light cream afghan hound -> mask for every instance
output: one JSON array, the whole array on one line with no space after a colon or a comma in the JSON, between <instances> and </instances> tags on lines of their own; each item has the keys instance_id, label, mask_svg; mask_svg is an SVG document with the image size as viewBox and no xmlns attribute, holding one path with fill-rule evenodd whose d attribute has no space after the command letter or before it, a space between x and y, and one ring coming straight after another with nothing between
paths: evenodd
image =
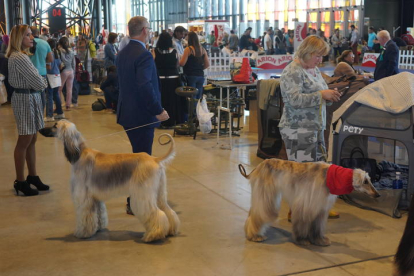
<instances>
[{"instance_id":1,"label":"light cream afghan hound","mask_svg":"<svg viewBox=\"0 0 414 276\"><path fill-rule=\"evenodd\" d=\"M325 235L325 229L329 211L335 202L337 196L330 193L326 183L326 179L328 170L331 165L323 162L311 163L301 163L276 159L268 159L259 164L256 168L250 175L246 175L244 168L240 163L239 167L241 174L250 180L251 188L251 206L248 217L245 224L245 232L247 240L259 242L266 240L265 233L270 224L275 222L278 217L282 196L288 203L292 211L293 239L298 245L307 245L312 244L320 246L330 246L330 241ZM359 169L355 169L350 172L350 182L351 188L369 195L373 197L379 197L378 193L372 185L369 176L365 171Z\"/></svg>"},{"instance_id":2,"label":"light cream afghan hound","mask_svg":"<svg viewBox=\"0 0 414 276\"><path fill-rule=\"evenodd\" d=\"M164 134L159 137L168 136L169 141L162 144L159 138L160 144L164 145L171 142L171 146L167 154L163 157L152 157L146 153L124 154L106 154L87 147L81 134L73 123L66 120L61 120L56 125L58 138L63 141L65 157L72 164L71 179L71 192L76 211L76 227L74 235L79 238L88 238L92 236L98 231L105 228L108 222L105 201L111 198L121 196L131 196L131 207L134 213L144 225L145 233L142 239L145 243L161 239L169 235L177 235L180 223L179 218L167 203L167 195L165 166L174 159L175 151L174 141L170 135Z\"/></svg>"}]
</instances>

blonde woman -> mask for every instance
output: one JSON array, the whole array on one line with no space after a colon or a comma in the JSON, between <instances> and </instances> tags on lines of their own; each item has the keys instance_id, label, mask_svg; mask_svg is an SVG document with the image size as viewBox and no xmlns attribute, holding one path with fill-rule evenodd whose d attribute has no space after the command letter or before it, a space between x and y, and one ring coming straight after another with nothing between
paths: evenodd
<instances>
[{"instance_id":1,"label":"blonde woman","mask_svg":"<svg viewBox=\"0 0 414 276\"><path fill-rule=\"evenodd\" d=\"M329 102L337 102L340 98L340 93L336 90L329 89L320 72L317 66L322 62L324 56L328 54L330 49L328 44L322 38L315 36L308 36L301 44L298 48L295 54L295 59L283 70L280 81L281 92L284 103L283 114L279 126L280 132L285 145L289 161L304 162L326 161L326 153L324 139L324 133L326 121L326 104ZM329 216L338 217L338 214L331 212Z\"/></svg>"},{"instance_id":2,"label":"blonde woman","mask_svg":"<svg viewBox=\"0 0 414 276\"><path fill-rule=\"evenodd\" d=\"M38 190L49 190L49 186L42 183L37 174L36 167L36 157L35 146L37 138L37 132L44 127L41 95L40 92L46 88L47 84L44 78L39 75L38 71L34 66L29 57L29 48L33 46L34 38L28 25L18 25L13 27L10 36L10 40L6 55L8 60L9 81L14 90L12 98L12 106L18 130L18 138L14 153L16 175L14 186L17 196L20 190L25 196L33 196L38 194ZM26 161L28 169L28 175L25 179L24 169ZM34 185L38 189L31 189L30 184Z\"/></svg>"}]
</instances>

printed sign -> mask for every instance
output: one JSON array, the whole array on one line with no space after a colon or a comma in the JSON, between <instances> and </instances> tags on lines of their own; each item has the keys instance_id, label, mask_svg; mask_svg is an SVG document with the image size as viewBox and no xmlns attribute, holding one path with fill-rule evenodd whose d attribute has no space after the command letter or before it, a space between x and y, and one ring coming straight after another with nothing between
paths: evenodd
<instances>
[{"instance_id":1,"label":"printed sign","mask_svg":"<svg viewBox=\"0 0 414 276\"><path fill-rule=\"evenodd\" d=\"M296 22L295 26L294 35L294 51L296 52L297 49L303 40L306 38L307 34L307 23L301 22Z\"/></svg>"},{"instance_id":2,"label":"printed sign","mask_svg":"<svg viewBox=\"0 0 414 276\"><path fill-rule=\"evenodd\" d=\"M378 53L365 53L363 59L362 66L365 67L376 67L376 63L377 59L378 58L380 54Z\"/></svg>"},{"instance_id":3,"label":"printed sign","mask_svg":"<svg viewBox=\"0 0 414 276\"><path fill-rule=\"evenodd\" d=\"M364 128L357 127L345 125L343 127L343 131L347 131L348 132L357 134L361 134L364 129Z\"/></svg>"},{"instance_id":4,"label":"printed sign","mask_svg":"<svg viewBox=\"0 0 414 276\"><path fill-rule=\"evenodd\" d=\"M267 55L263 56L258 56L257 60L256 61L256 67L263 69L284 69L287 65L289 62L293 60L293 56L291 55Z\"/></svg>"}]
</instances>

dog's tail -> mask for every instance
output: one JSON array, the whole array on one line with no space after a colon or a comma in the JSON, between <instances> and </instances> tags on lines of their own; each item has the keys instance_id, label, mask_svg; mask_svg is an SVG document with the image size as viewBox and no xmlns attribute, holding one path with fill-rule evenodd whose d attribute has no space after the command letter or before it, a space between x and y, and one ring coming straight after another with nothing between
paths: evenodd
<instances>
[{"instance_id":1,"label":"dog's tail","mask_svg":"<svg viewBox=\"0 0 414 276\"><path fill-rule=\"evenodd\" d=\"M169 150L165 156L155 158L156 162L157 162L161 165L165 165L172 161L175 156L175 144L174 140L170 134L164 133L159 136L158 141L160 144L161 145L166 145L170 143L171 143L171 146ZM162 142L161 139L163 137L168 137L169 140L165 142Z\"/></svg>"},{"instance_id":2,"label":"dog's tail","mask_svg":"<svg viewBox=\"0 0 414 276\"><path fill-rule=\"evenodd\" d=\"M395 263L397 271L397 275L405 276L406 275L412 275L414 272L414 197L412 197L409 209L409 213L404 232L398 248L397 252L395 256Z\"/></svg>"},{"instance_id":3,"label":"dog's tail","mask_svg":"<svg viewBox=\"0 0 414 276\"><path fill-rule=\"evenodd\" d=\"M255 170L255 168L250 174L247 175L246 171L243 165L241 164L238 165L239 170L242 175L243 176L247 179L251 179L250 178L251 173L253 173Z\"/></svg>"}]
</instances>

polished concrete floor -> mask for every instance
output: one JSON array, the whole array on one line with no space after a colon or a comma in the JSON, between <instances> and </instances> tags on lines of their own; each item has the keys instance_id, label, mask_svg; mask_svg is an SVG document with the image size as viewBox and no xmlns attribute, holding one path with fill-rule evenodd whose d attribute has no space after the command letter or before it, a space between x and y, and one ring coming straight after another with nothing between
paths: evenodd
<instances>
[{"instance_id":1,"label":"polished concrete floor","mask_svg":"<svg viewBox=\"0 0 414 276\"><path fill-rule=\"evenodd\" d=\"M342 218L328 221L327 234L333 245L323 248L314 246L302 247L292 244L291 225L287 220L287 206L283 203L280 220L267 232L269 239L261 244L245 240L243 227L250 207L250 188L248 182L240 175L237 165L242 162L249 172L263 160L256 157L257 135L248 131L248 124L234 140L234 150L223 149L217 145L215 135L199 135L196 140L184 136L176 137L177 151L176 158L168 168L168 199L182 222L179 235L155 243L145 244L140 239L143 235L143 226L136 218L125 213L125 197L120 197L107 202L109 221L107 229L86 240L77 239L73 235L75 221L69 186L70 164L65 160L62 143L58 139L39 136L37 144L37 158L38 172L45 183L50 184L51 190L34 197L16 196L13 189L14 173L13 152L17 136L14 119L10 105L0 106L0 220L0 275L181 275L256 275L278 275L331 276L362 275L388 276L392 274L392 257L395 253L406 222L406 215L401 219L394 219L376 212L359 209L338 200L334 208L340 212ZM88 141L89 146L108 153L129 153L131 149L127 136L116 122L116 116L110 113L91 111L91 103L96 100L96 95L80 96L80 107L65 113L68 119L74 122ZM160 156L166 152L166 148L154 142L153 155ZM164 132L173 132L156 129L156 136ZM226 139L221 139L220 144L226 143ZM112 133L118 134L99 138Z\"/></svg>"}]
</instances>

